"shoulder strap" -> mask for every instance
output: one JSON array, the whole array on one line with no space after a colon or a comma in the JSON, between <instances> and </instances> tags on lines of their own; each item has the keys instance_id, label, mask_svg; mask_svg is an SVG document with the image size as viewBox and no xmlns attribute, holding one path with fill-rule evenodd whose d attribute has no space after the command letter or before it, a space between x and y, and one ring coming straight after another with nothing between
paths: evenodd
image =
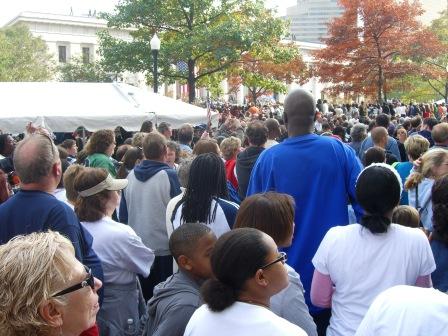
<instances>
[{"instance_id":1,"label":"shoulder strap","mask_svg":"<svg viewBox=\"0 0 448 336\"><path fill-rule=\"evenodd\" d=\"M418 193L418 184L417 184L415 189L416 191L416 206L417 212L418 210L420 214L420 207Z\"/></svg>"}]
</instances>

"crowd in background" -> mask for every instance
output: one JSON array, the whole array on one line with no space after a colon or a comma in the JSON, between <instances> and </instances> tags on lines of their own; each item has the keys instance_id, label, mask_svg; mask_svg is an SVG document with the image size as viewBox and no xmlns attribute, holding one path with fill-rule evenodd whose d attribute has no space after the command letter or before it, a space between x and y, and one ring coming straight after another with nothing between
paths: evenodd
<instances>
[{"instance_id":1,"label":"crowd in background","mask_svg":"<svg viewBox=\"0 0 448 336\"><path fill-rule=\"evenodd\" d=\"M225 105L212 106L219 112L219 126L185 124L174 130L169 123L145 121L139 132L128 132L122 127L91 132L81 128L70 134L53 133L29 123L23 135L0 134L0 245L0 329L7 335L212 335L441 335L448 332L448 175L448 126L446 104L403 104L396 100L382 104L330 104L325 100L315 101L308 92L296 90L280 105L233 107Z\"/></svg>"}]
</instances>

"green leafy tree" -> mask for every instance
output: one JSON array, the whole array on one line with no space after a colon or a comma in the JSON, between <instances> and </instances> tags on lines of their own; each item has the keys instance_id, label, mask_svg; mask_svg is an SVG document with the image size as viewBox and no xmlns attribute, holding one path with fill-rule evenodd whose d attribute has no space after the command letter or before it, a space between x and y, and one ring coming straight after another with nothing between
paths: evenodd
<instances>
[{"instance_id":1,"label":"green leafy tree","mask_svg":"<svg viewBox=\"0 0 448 336\"><path fill-rule=\"evenodd\" d=\"M426 67L423 78L436 94L444 98L448 104L448 52L443 52L437 57L424 59L424 63ZM434 20L431 25L431 29L441 42L441 48L446 51L448 48L448 9L447 11L442 12L440 17Z\"/></svg>"},{"instance_id":2,"label":"green leafy tree","mask_svg":"<svg viewBox=\"0 0 448 336\"><path fill-rule=\"evenodd\" d=\"M272 12L264 8L264 0L224 0L220 1L210 0L148 0L144 1L124 0L117 6L114 14L104 14L110 28L128 28L133 39L129 42L114 38L105 31L100 34L100 49L109 70L120 72L126 70L133 72L147 71L147 82L150 83L152 78L151 71L153 61L151 57L150 40L154 33L158 34L162 42L159 57L159 74L162 81L171 82L177 80L188 83L190 103L194 101L196 84L204 78L223 71L236 62L247 52L261 48L280 38L286 31L286 22L273 16Z\"/></svg>"},{"instance_id":3,"label":"green leafy tree","mask_svg":"<svg viewBox=\"0 0 448 336\"><path fill-rule=\"evenodd\" d=\"M59 72L60 76L59 80L63 82L112 82L111 76L104 70L102 64L99 62L83 62L82 56L81 57L73 58L69 62L62 65L58 67Z\"/></svg>"},{"instance_id":4,"label":"green leafy tree","mask_svg":"<svg viewBox=\"0 0 448 336\"><path fill-rule=\"evenodd\" d=\"M48 51L47 47L44 41L37 37L33 37L28 28L23 25L17 25L0 29L0 81L45 81L51 79L53 75L54 65L52 61L52 56Z\"/></svg>"}]
</instances>

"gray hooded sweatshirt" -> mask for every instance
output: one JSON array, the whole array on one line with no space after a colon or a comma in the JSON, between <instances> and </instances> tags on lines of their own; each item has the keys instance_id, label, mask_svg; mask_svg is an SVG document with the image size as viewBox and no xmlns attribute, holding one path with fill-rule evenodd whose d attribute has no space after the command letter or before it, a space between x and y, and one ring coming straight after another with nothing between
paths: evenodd
<instances>
[{"instance_id":1,"label":"gray hooded sweatshirt","mask_svg":"<svg viewBox=\"0 0 448 336\"><path fill-rule=\"evenodd\" d=\"M199 289L201 285L180 269L179 271L167 279L166 281L159 284L154 288L154 296L147 302L147 313L141 319L141 331L138 335L149 336L183 336L187 324L196 309L202 305Z\"/></svg>"}]
</instances>

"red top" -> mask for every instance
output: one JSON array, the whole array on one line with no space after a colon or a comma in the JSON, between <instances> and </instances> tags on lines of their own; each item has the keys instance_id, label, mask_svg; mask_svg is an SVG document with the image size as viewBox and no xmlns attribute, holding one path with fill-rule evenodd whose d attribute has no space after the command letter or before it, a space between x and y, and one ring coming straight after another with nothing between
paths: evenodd
<instances>
[{"instance_id":1,"label":"red top","mask_svg":"<svg viewBox=\"0 0 448 336\"><path fill-rule=\"evenodd\" d=\"M236 163L236 158L232 158L234 159L230 159L225 162L226 177L231 183L236 190L238 190L238 182L234 173L234 171Z\"/></svg>"},{"instance_id":2,"label":"red top","mask_svg":"<svg viewBox=\"0 0 448 336\"><path fill-rule=\"evenodd\" d=\"M99 331L97 325L95 324L94 326L89 329L88 329L83 332L82 332L80 336L99 336Z\"/></svg>"}]
</instances>

